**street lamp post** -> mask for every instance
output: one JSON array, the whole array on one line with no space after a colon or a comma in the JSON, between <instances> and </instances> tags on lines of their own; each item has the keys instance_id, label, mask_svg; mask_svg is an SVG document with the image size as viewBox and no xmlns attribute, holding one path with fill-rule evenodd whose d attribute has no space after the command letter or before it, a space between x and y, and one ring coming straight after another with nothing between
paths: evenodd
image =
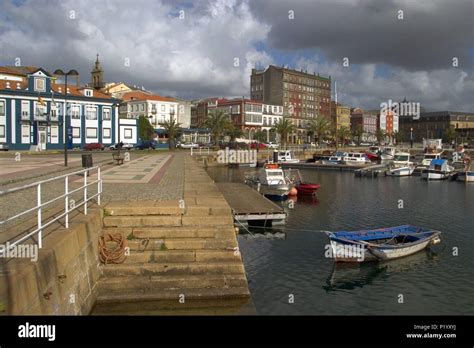
<instances>
[{"instance_id":1,"label":"street lamp post","mask_svg":"<svg viewBox=\"0 0 474 348\"><path fill-rule=\"evenodd\" d=\"M410 131L410 145L412 149L413 147L413 129L411 126Z\"/></svg>"},{"instance_id":2,"label":"street lamp post","mask_svg":"<svg viewBox=\"0 0 474 348\"><path fill-rule=\"evenodd\" d=\"M64 107L63 118L64 132L63 136L64 144L64 166L67 167L68 163L67 141L68 139L69 134L65 134L68 132L67 115L67 86L68 76L79 76L79 73L75 70L73 69L66 73L64 73L61 69L57 69L54 73L54 75L58 76L62 76L65 78L64 99Z\"/></svg>"}]
</instances>

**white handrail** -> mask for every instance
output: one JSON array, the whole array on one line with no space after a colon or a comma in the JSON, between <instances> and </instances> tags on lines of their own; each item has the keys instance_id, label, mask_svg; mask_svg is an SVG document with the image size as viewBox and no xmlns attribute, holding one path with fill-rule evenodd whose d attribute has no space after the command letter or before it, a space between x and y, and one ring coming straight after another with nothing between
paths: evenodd
<instances>
[{"instance_id":1,"label":"white handrail","mask_svg":"<svg viewBox=\"0 0 474 348\"><path fill-rule=\"evenodd\" d=\"M84 214L87 215L87 202L97 197L97 202L100 206L100 199L102 191L102 180L100 166L95 166L59 176L10 189L4 191L0 191L0 196L2 196L23 190L33 187L37 188L36 197L37 195L37 202L36 206L25 210L0 222L0 226L8 222L16 219L30 212L37 211L37 228L12 243L8 243L8 249L15 247L18 244L36 234L38 235L38 247L42 249L42 233L46 227L57 221L63 217L65 218L65 228L69 228L69 213L78 208L84 205ZM46 202L42 202L42 184L56 180L64 179L65 193ZM64 198L64 212L43 224L43 207L61 199ZM79 174L83 174L84 181L83 185L73 190L69 190L69 177ZM83 201L79 204L70 207L69 202L69 197L73 194L83 190ZM97 170L97 179L90 182L86 181L90 170ZM97 193L88 197L88 186L97 184Z\"/></svg>"}]
</instances>

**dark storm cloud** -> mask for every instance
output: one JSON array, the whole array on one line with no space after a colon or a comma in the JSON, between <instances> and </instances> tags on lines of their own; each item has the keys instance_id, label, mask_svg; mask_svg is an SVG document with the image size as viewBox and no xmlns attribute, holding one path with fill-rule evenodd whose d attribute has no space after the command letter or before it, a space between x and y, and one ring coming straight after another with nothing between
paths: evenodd
<instances>
[{"instance_id":1,"label":"dark storm cloud","mask_svg":"<svg viewBox=\"0 0 474 348\"><path fill-rule=\"evenodd\" d=\"M252 12L263 21L271 25L268 41L269 46L277 49L288 50L315 48L321 50L330 61L342 62L343 57L348 57L351 63L383 63L409 70L430 70L450 67L453 57L458 57L460 66L473 65L474 35L474 0L432 0L390 1L370 0L363 1L349 0L305 0L289 1L259 0L250 2ZM402 10L404 19L397 19L399 9ZM289 11L294 11L294 20L289 19Z\"/></svg>"}]
</instances>

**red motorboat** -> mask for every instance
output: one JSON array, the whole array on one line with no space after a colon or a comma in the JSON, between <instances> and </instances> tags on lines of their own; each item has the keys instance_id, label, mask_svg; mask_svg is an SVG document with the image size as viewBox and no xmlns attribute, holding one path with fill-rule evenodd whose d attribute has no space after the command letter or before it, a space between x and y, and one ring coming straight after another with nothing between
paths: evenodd
<instances>
[{"instance_id":1,"label":"red motorboat","mask_svg":"<svg viewBox=\"0 0 474 348\"><path fill-rule=\"evenodd\" d=\"M371 161L377 161L379 159L379 155L371 152L366 152L366 154L367 158Z\"/></svg>"},{"instance_id":2,"label":"red motorboat","mask_svg":"<svg viewBox=\"0 0 474 348\"><path fill-rule=\"evenodd\" d=\"M297 183L295 186L297 190L299 195L313 195L321 186L320 184L304 183Z\"/></svg>"}]
</instances>

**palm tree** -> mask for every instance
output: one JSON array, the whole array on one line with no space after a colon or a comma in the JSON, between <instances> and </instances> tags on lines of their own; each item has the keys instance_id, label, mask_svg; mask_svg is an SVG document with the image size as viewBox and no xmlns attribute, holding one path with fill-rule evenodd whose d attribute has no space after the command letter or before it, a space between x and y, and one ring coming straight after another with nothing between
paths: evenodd
<instances>
[{"instance_id":1,"label":"palm tree","mask_svg":"<svg viewBox=\"0 0 474 348\"><path fill-rule=\"evenodd\" d=\"M336 150L339 142L340 140L342 145L344 145L346 140L350 138L351 134L350 130L346 127L343 126L336 131Z\"/></svg>"},{"instance_id":2,"label":"palm tree","mask_svg":"<svg viewBox=\"0 0 474 348\"><path fill-rule=\"evenodd\" d=\"M318 147L320 145L320 141L331 131L332 127L331 121L323 117L319 117L314 120L311 121L307 127L307 129L308 133L313 134L311 135L317 138Z\"/></svg>"},{"instance_id":3,"label":"palm tree","mask_svg":"<svg viewBox=\"0 0 474 348\"><path fill-rule=\"evenodd\" d=\"M168 121L166 121L162 123L162 125L165 131L168 136L168 141L170 151L173 148L172 143L173 143L176 136L180 130L180 123L178 123L173 119L175 118L172 118Z\"/></svg>"},{"instance_id":4,"label":"palm tree","mask_svg":"<svg viewBox=\"0 0 474 348\"><path fill-rule=\"evenodd\" d=\"M229 136L231 142L233 142L238 138L242 137L243 133L243 131L239 128L236 127L232 125L232 126L227 129L226 134L228 136Z\"/></svg>"},{"instance_id":5,"label":"palm tree","mask_svg":"<svg viewBox=\"0 0 474 348\"><path fill-rule=\"evenodd\" d=\"M285 148L288 136L296 130L296 127L290 119L286 117L284 117L278 121L272 128L280 137L281 147Z\"/></svg>"},{"instance_id":6,"label":"palm tree","mask_svg":"<svg viewBox=\"0 0 474 348\"><path fill-rule=\"evenodd\" d=\"M398 144L399 144L403 142L404 136L403 132L399 131L397 131L393 133L393 139L395 139L397 145Z\"/></svg>"},{"instance_id":7,"label":"palm tree","mask_svg":"<svg viewBox=\"0 0 474 348\"><path fill-rule=\"evenodd\" d=\"M224 111L218 109L214 109L209 113L205 122L205 126L209 129L214 139L215 146L217 146L222 133L226 130L231 128L232 125L228 116Z\"/></svg>"},{"instance_id":8,"label":"palm tree","mask_svg":"<svg viewBox=\"0 0 474 348\"><path fill-rule=\"evenodd\" d=\"M360 143L361 138L364 133L363 126L359 124L354 128L353 128L351 132L353 137L357 142L358 143Z\"/></svg>"},{"instance_id":9,"label":"palm tree","mask_svg":"<svg viewBox=\"0 0 474 348\"><path fill-rule=\"evenodd\" d=\"M381 129L377 129L376 133L375 134L376 138L378 143L381 144L381 142L385 139L387 134L386 133L385 131Z\"/></svg>"}]
</instances>

